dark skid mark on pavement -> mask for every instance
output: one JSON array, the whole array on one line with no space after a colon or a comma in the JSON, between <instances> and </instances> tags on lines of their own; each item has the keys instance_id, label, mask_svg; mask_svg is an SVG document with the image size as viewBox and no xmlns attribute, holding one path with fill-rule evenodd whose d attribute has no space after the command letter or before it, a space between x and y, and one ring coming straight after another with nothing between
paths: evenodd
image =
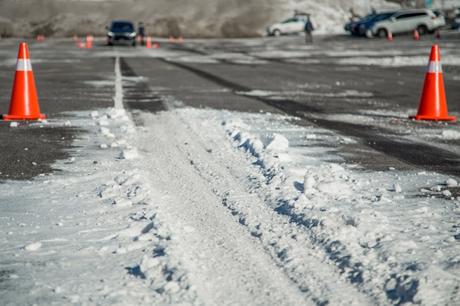
<instances>
[{"instance_id":1,"label":"dark skid mark on pavement","mask_svg":"<svg viewBox=\"0 0 460 306\"><path fill-rule=\"evenodd\" d=\"M123 80L122 84L123 88L123 102L126 108L130 110L138 110L151 112L153 113L161 111L166 110L162 97L155 94L149 87L147 82L141 79L135 81ZM139 77L133 70L126 62L123 58L120 58L120 66L122 77Z\"/></svg>"},{"instance_id":2,"label":"dark skid mark on pavement","mask_svg":"<svg viewBox=\"0 0 460 306\"><path fill-rule=\"evenodd\" d=\"M20 127L10 128L9 122L0 122L0 151L2 154L0 161L0 181L11 180L29 180L41 174L48 174L57 171L50 166L56 161L69 158L71 153L72 143L77 134L82 132L77 129L69 127L30 126L28 123L20 123Z\"/></svg>"},{"instance_id":3,"label":"dark skid mark on pavement","mask_svg":"<svg viewBox=\"0 0 460 306\"><path fill-rule=\"evenodd\" d=\"M377 129L367 126L337 121L333 121L322 119L315 119L315 123L325 128L338 131L362 139L366 145L375 150L402 160L407 163L417 166L422 167L427 170L440 172L451 175L460 176L460 157L452 152L420 143L411 142L404 139L398 139L396 135L381 128ZM382 133L388 135L383 137Z\"/></svg>"},{"instance_id":4,"label":"dark skid mark on pavement","mask_svg":"<svg viewBox=\"0 0 460 306\"><path fill-rule=\"evenodd\" d=\"M234 91L234 93L253 99L260 101L268 105L282 110L283 105L287 105L296 104L296 112L318 112L321 111L317 108L309 105L301 104L289 99L272 99L264 97L254 96L248 96L243 93L252 91L252 88L229 81L202 70L186 65L182 63L175 62L171 62L163 59L164 62L178 67L182 69L187 70L199 76L216 84Z\"/></svg>"},{"instance_id":5,"label":"dark skid mark on pavement","mask_svg":"<svg viewBox=\"0 0 460 306\"><path fill-rule=\"evenodd\" d=\"M248 98L253 98L293 116L302 117L312 123L324 128L338 132L341 134L354 137L361 139L363 144L375 150L414 166L427 170L434 171L450 175L460 176L460 156L446 150L432 146L414 142L408 140L398 139L398 135L387 129L374 127L363 125L324 119L318 119L317 116L312 116L311 113L319 114L324 113L321 109L294 101L289 99L275 100L263 97L251 97ZM232 82L210 73L182 63L163 61L165 62L193 73L216 84L234 91L235 95L251 91L252 89L243 85Z\"/></svg>"}]
</instances>

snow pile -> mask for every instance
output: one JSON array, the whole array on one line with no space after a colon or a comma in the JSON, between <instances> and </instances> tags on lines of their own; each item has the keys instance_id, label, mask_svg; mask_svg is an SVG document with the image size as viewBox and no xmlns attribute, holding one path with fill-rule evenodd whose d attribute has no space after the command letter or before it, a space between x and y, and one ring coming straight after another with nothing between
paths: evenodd
<instances>
[{"instance_id":1,"label":"snow pile","mask_svg":"<svg viewBox=\"0 0 460 306\"><path fill-rule=\"evenodd\" d=\"M168 256L168 241L172 239L170 232L166 225L160 223L157 219L155 212L150 207L150 210L141 210L130 216L136 223L129 226L115 235L116 238L124 237L131 241L124 245L120 244L114 253L121 254L148 247L153 248L152 253L144 253L139 262L139 275L147 280L152 290L159 293L162 300L168 303L175 303L194 298L194 293L188 290L187 276L180 268L180 263L174 262L172 258ZM109 146L119 153L115 153L118 159L127 164L122 167L122 171L110 181L97 187L96 193L103 203L119 208L138 206L154 207L152 200L153 196L146 180L147 175L141 170L143 165L136 161L140 158L138 150L127 141L134 136L136 130L125 110L112 108L100 116L96 113L91 114L92 119L99 125L108 126L100 132L104 138L113 141ZM110 128L115 131L110 132Z\"/></svg>"},{"instance_id":2,"label":"snow pile","mask_svg":"<svg viewBox=\"0 0 460 306\"><path fill-rule=\"evenodd\" d=\"M278 129L277 133L297 142L300 135L309 133L303 128L281 123L276 118L257 119L258 125L245 128L247 122L255 122L254 117L238 115L238 120L229 115L223 123L227 133L237 148L244 149L260 170L262 186L255 175L251 180L253 191L269 201L274 210L307 231L309 242L323 252L324 260L334 262L345 278L380 304L409 302L433 305L458 301L457 293L459 238L458 230L453 230L449 224L460 211L460 204L449 189L456 187L456 180L436 174L403 172L398 171L380 172L353 170L353 165L321 162L328 158L325 154L314 157L316 150L312 146L297 148L291 146L287 150L289 157L273 154L266 145L262 148L257 144L267 136L267 131ZM227 205L241 214L248 226L257 226L257 237L269 234L260 219L253 220L251 213L238 208L238 201L226 200ZM299 260L296 253L288 249L284 251L289 261ZM317 141L321 134L314 138L305 136L306 142ZM273 137L270 131L268 137Z\"/></svg>"},{"instance_id":3,"label":"snow pile","mask_svg":"<svg viewBox=\"0 0 460 306\"><path fill-rule=\"evenodd\" d=\"M5 263L6 274L5 283L15 289L2 294L2 302L9 304L31 304L39 301L43 304L63 303L92 304L151 304L158 305L184 303L195 304L196 296L180 263L169 256L169 249L172 238L168 226L161 221L155 212L160 204L158 193L148 185L139 160L140 156L131 143L135 127L127 113L119 108L98 111L71 113L70 125L88 132L74 142L76 149L71 159L58 162L55 166L61 170L57 175L41 176L32 182L8 182L8 187L2 195L2 210L9 221L5 224L10 239L0 241L4 258L15 257L15 263L11 265ZM43 125L68 125L68 122L53 121L39 123ZM136 151L136 158L125 158Z\"/></svg>"}]
</instances>

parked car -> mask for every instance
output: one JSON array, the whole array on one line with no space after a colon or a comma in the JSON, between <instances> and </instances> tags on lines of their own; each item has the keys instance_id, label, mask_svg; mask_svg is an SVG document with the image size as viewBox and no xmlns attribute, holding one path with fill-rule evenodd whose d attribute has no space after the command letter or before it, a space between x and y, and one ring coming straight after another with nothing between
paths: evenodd
<instances>
[{"instance_id":1,"label":"parked car","mask_svg":"<svg viewBox=\"0 0 460 306\"><path fill-rule=\"evenodd\" d=\"M453 21L452 25L452 29L456 30L460 30L460 14L457 14L457 15Z\"/></svg>"},{"instance_id":2,"label":"parked car","mask_svg":"<svg viewBox=\"0 0 460 306\"><path fill-rule=\"evenodd\" d=\"M113 21L108 29L107 34L107 44L112 45L116 43L122 43L126 44L127 43L133 46L137 45L136 44L136 33L135 28L133 23L129 21L124 21L118 20L120 21Z\"/></svg>"},{"instance_id":3,"label":"parked car","mask_svg":"<svg viewBox=\"0 0 460 306\"><path fill-rule=\"evenodd\" d=\"M393 11L389 12L383 12L375 14L371 14L364 17L358 21L352 22L347 23L345 26L345 30L351 32L349 33L355 36L365 36L368 29L374 25L374 23L390 18L390 17L396 12Z\"/></svg>"},{"instance_id":4,"label":"parked car","mask_svg":"<svg viewBox=\"0 0 460 306\"><path fill-rule=\"evenodd\" d=\"M374 18L375 15L374 14L370 14L358 20L352 21L347 22L344 27L344 30L348 32L353 35L357 35L357 29L361 23L366 22L366 21L371 19Z\"/></svg>"},{"instance_id":5,"label":"parked car","mask_svg":"<svg viewBox=\"0 0 460 306\"><path fill-rule=\"evenodd\" d=\"M276 36L292 34L296 34L304 31L305 24L308 18L306 15L298 15L291 18L287 19L282 22L273 24L267 28L267 34L270 36Z\"/></svg>"},{"instance_id":6,"label":"parked car","mask_svg":"<svg viewBox=\"0 0 460 306\"><path fill-rule=\"evenodd\" d=\"M428 33L432 33L446 24L444 16L442 15L437 16L432 10L426 9L418 9L416 10L404 10L396 12L387 18L375 22L367 29L366 34L369 37L387 37L388 33L397 34L413 32L414 30L418 31L421 36Z\"/></svg>"}]
</instances>

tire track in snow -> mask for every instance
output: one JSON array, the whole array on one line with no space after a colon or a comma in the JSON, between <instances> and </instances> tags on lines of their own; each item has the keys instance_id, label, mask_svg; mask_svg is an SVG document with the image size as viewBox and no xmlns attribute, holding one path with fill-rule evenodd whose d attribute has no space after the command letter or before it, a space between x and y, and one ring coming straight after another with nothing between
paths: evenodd
<instances>
[{"instance_id":1,"label":"tire track in snow","mask_svg":"<svg viewBox=\"0 0 460 306\"><path fill-rule=\"evenodd\" d=\"M139 141L139 145L148 153L152 183L168 191L168 211L170 222L177 222L175 229L182 227L185 233L176 233L179 238L177 249L188 254L188 268L199 287L207 287L201 282L209 276L209 270L221 256L228 261L223 264L227 271L219 270L215 272L219 279L226 279L230 280L244 276L269 274L276 275L276 281L271 277L263 276L264 282L249 282L250 290L256 292L263 287L271 288L276 287L289 294L290 300L283 298L276 300L261 300L253 296L232 296L239 303L244 301L253 304L280 304L305 303L305 297L314 305L338 304L367 305L373 304L372 300L359 292L342 276L337 268L322 262L322 256L309 241L304 232L271 209L255 194L248 193L244 180L248 173L247 161L242 154L235 153L225 135L212 134L216 127L205 126L201 128L202 119L187 120L188 115L180 112L170 112L155 116L148 114L141 115L147 130L145 134ZM212 304L220 301L222 296L221 287L212 287L216 293L211 293L202 288L201 298ZM229 250L237 247L229 257L221 254L221 250L211 246L214 242ZM201 252L201 244L205 250L205 260L200 262L197 267L195 256ZM248 257L246 261L239 262L238 257ZM231 233L238 233L241 237L234 237ZM293 291L292 287L296 286L299 291ZM226 289L231 292L237 288ZM235 238L238 244L234 246ZM249 258L247 252L252 254Z\"/></svg>"},{"instance_id":2,"label":"tire track in snow","mask_svg":"<svg viewBox=\"0 0 460 306\"><path fill-rule=\"evenodd\" d=\"M174 118L175 112L166 112L158 115L144 114L140 117L144 119L145 132L138 140L138 145L146 157L146 166L152 186L163 193L162 208L158 213L169 225L173 232L172 255L180 258L189 273L190 280L200 299L209 305L223 304L258 305L314 305L277 266L255 238L250 235L232 216L221 203L221 199L215 195L209 182L201 177L193 166L194 159L208 159L209 155L198 140L199 136L191 133L188 127ZM190 146L199 151L200 156L189 156L181 147Z\"/></svg>"}]
</instances>

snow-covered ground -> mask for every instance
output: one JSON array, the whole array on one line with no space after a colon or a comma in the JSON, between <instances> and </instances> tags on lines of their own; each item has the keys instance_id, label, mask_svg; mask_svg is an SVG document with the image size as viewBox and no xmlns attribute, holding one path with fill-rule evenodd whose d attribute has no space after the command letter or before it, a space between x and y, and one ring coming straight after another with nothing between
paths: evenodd
<instances>
[{"instance_id":1,"label":"snow-covered ground","mask_svg":"<svg viewBox=\"0 0 460 306\"><path fill-rule=\"evenodd\" d=\"M1 196L0 277L2 304L76 304L163 305L167 304L354 305L396 304L453 305L460 303L460 202L457 180L432 172L399 170L397 164L386 171L372 171L347 162L339 154L343 145L356 145L356 140L313 126L298 126L296 118L270 114L255 114L203 109L178 108L180 101L165 100L170 110L154 114L139 112L129 113L122 109L122 79L116 61L115 81L99 82L93 86L115 86L114 109L69 113L69 121L50 120L36 125L65 125L84 130L84 134L75 141L71 159L58 162L53 166L61 171L26 182L9 182L3 184ZM459 137L458 128L452 127L442 132L442 137ZM271 92L255 91L240 94L271 96ZM135 82L139 80L125 78L123 82ZM343 92L344 97L358 93ZM24 128L13 124L10 128Z\"/></svg>"}]
</instances>

